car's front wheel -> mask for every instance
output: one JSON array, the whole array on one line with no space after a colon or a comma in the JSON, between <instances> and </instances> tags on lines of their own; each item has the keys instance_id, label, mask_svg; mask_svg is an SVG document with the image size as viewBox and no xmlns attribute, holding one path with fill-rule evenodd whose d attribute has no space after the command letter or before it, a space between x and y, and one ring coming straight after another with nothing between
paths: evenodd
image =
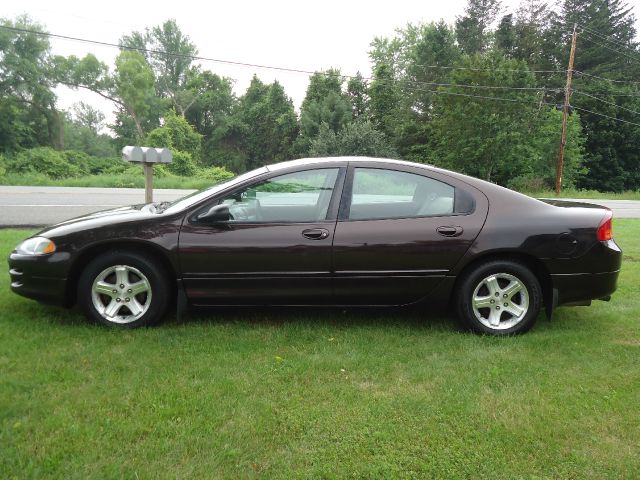
<instances>
[{"instance_id":1,"label":"car's front wheel","mask_svg":"<svg viewBox=\"0 0 640 480\"><path fill-rule=\"evenodd\" d=\"M96 258L87 265L80 277L78 285L78 303L89 318L107 326L133 328L153 324L163 316L168 306L169 284L164 271L152 258L135 252L119 251L110 251Z\"/></svg>"},{"instance_id":2,"label":"car's front wheel","mask_svg":"<svg viewBox=\"0 0 640 480\"><path fill-rule=\"evenodd\" d=\"M523 333L530 329L535 322L540 311L542 300L541 288L538 279L526 266L517 262L505 260L501 261L491 261L477 266L463 278L456 294L456 308L458 317L463 326L479 333L495 335L505 335Z\"/></svg>"}]
</instances>

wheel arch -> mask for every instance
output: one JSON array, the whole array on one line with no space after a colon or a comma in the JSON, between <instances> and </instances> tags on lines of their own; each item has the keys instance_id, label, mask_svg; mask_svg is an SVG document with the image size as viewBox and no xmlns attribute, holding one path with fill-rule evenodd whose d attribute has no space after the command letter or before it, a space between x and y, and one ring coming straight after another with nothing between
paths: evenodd
<instances>
[{"instance_id":1,"label":"wheel arch","mask_svg":"<svg viewBox=\"0 0 640 480\"><path fill-rule=\"evenodd\" d=\"M505 250L507 251L497 251L487 252L474 258L463 267L456 277L451 293L449 301L451 304L454 300L455 294L465 276L479 265L493 261L512 261L523 264L534 274L538 281L542 290L543 302L548 316L550 316L550 309L549 302L553 303L553 285L550 273L544 263L536 257L522 252Z\"/></svg>"},{"instance_id":2,"label":"wheel arch","mask_svg":"<svg viewBox=\"0 0 640 480\"><path fill-rule=\"evenodd\" d=\"M75 259L69 271L65 296L65 305L69 307L74 305L77 301L77 291L79 279L85 266L94 259L103 254L110 251L124 251L136 253L149 257L156 261L166 272L171 288L175 288L177 281L177 273L172 263L165 252L159 246L149 242L144 242L128 240L118 240L105 243L94 244L86 248L79 253Z\"/></svg>"}]
</instances>

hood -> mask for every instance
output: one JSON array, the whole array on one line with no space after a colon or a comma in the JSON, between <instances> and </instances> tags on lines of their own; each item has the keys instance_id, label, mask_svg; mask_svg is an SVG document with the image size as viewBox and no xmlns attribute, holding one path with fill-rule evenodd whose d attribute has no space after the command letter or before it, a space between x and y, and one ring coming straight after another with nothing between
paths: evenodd
<instances>
[{"instance_id":1,"label":"hood","mask_svg":"<svg viewBox=\"0 0 640 480\"><path fill-rule=\"evenodd\" d=\"M82 230L110 225L139 221L151 218L158 218L159 213L156 214L152 204L140 204L138 205L126 206L97 212L73 218L47 227L38 233L37 235L52 237L62 236Z\"/></svg>"}]
</instances>

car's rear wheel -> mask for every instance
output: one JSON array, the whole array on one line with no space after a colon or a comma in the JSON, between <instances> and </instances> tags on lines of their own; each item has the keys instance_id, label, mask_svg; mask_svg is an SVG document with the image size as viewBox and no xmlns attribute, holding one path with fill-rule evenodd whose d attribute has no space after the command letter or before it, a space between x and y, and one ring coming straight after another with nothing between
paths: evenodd
<instances>
[{"instance_id":1,"label":"car's rear wheel","mask_svg":"<svg viewBox=\"0 0 640 480\"><path fill-rule=\"evenodd\" d=\"M112 251L99 256L89 263L80 277L78 287L78 302L88 318L108 326L126 328L133 328L153 324L160 320L168 308L169 284L165 271L151 258L135 252L119 251Z\"/></svg>"},{"instance_id":2,"label":"car's rear wheel","mask_svg":"<svg viewBox=\"0 0 640 480\"><path fill-rule=\"evenodd\" d=\"M538 278L524 265L518 262L503 260L505 261L492 261L478 265L464 276L456 293L456 308L459 320L463 326L476 332L494 335L505 335L523 333L530 329L537 319L542 304L542 295Z\"/></svg>"}]
</instances>

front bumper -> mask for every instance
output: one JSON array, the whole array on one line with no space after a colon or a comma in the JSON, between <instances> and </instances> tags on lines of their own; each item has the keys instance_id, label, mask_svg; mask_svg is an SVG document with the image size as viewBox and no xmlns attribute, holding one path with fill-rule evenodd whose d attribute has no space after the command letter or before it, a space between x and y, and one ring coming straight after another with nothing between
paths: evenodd
<instances>
[{"instance_id":1,"label":"front bumper","mask_svg":"<svg viewBox=\"0 0 640 480\"><path fill-rule=\"evenodd\" d=\"M61 275L60 263L66 260L67 255L57 253L47 256L37 256L21 255L15 252L10 255L8 260L11 283L10 288L16 294L45 303L67 306L68 302L67 293L67 278Z\"/></svg>"}]
</instances>

